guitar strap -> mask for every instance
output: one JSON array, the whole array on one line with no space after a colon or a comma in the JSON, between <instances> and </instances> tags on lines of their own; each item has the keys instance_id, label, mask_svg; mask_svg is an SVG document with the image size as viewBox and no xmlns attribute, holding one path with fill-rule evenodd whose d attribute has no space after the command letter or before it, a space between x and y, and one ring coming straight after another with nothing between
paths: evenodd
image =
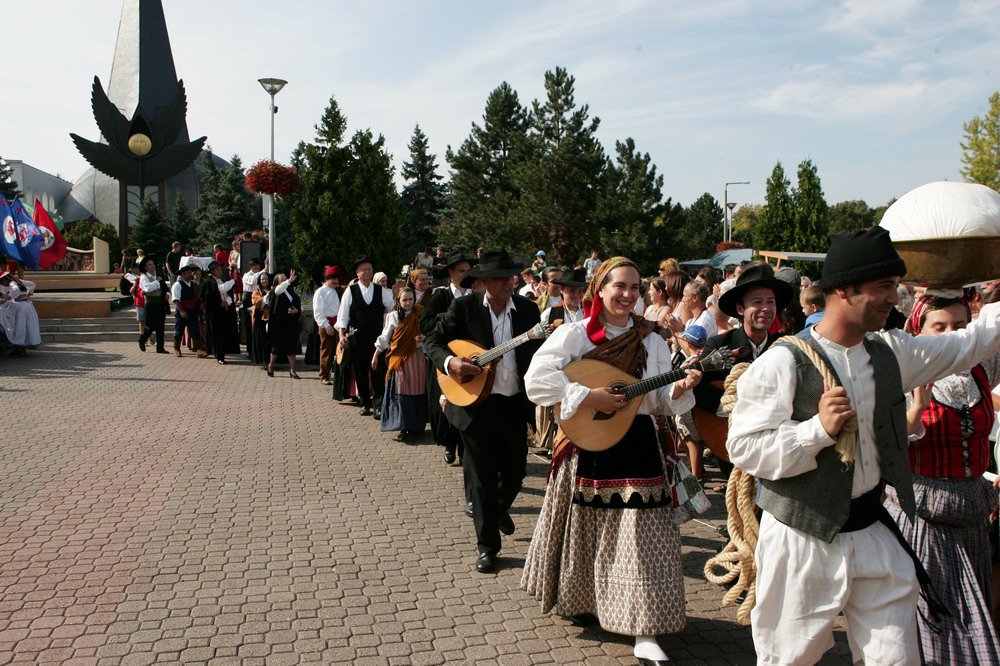
<instances>
[{"instance_id":1,"label":"guitar strap","mask_svg":"<svg viewBox=\"0 0 1000 666\"><path fill-rule=\"evenodd\" d=\"M607 340L583 355L582 358L601 361L609 364L641 380L647 359L647 351L643 343L644 338L651 333L658 333L660 326L655 322L644 319L634 314L630 315L633 325L629 331L613 339ZM549 475L555 474L561 464L576 448L560 428L556 433Z\"/></svg>"}]
</instances>

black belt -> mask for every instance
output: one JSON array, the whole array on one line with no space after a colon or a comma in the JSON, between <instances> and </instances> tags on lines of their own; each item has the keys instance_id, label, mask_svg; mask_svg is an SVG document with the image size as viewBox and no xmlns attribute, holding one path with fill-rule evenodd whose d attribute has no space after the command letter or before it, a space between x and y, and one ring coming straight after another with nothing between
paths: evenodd
<instances>
[{"instance_id":1,"label":"black belt","mask_svg":"<svg viewBox=\"0 0 1000 666\"><path fill-rule=\"evenodd\" d=\"M883 504L882 499L882 485L878 484L873 489L850 501L849 517L839 531L845 533L862 530L878 522L884 525L893 535L913 562L920 589L920 593L927 604L931 617L937 620L951 616L950 612L934 591L931 580L919 558ZM928 625L936 634L939 630L935 623L925 618Z\"/></svg>"}]
</instances>

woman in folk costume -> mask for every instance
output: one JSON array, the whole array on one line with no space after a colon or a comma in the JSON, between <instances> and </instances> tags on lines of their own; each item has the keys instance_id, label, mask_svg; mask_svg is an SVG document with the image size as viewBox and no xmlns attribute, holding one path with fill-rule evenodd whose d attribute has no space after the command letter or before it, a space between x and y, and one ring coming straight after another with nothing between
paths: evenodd
<instances>
[{"instance_id":1,"label":"woman in folk costume","mask_svg":"<svg viewBox=\"0 0 1000 666\"><path fill-rule=\"evenodd\" d=\"M269 311L268 334L271 345L271 354L267 372L269 376L274 377L274 364L281 362L281 357L286 355L289 366L289 376L295 379L301 379L295 370L296 358L301 352L300 334L301 304L300 298L294 289L299 277L295 270L291 269L287 280L283 274L278 274L275 279L275 285Z\"/></svg>"},{"instance_id":2,"label":"woman in folk costume","mask_svg":"<svg viewBox=\"0 0 1000 666\"><path fill-rule=\"evenodd\" d=\"M669 660L654 636L680 631L685 625L685 606L679 530L674 521L671 494L651 414L680 414L695 405L690 389L700 380L700 372L691 370L685 379L645 395L634 423L621 441L606 451L595 453L579 449L562 434L558 434L543 506L529 549L521 586L542 602L543 610L565 615L595 614L604 630L636 637L634 654L642 664L657 664ZM538 405L560 405L555 417L566 420L582 408L610 413L626 406L625 398L605 388L589 389L568 379L562 368L581 358L601 360L642 379L671 371L671 354L654 323L634 315L633 308L640 295L640 275L633 261L617 256L604 262L596 271L584 300L591 303L587 319L558 327L535 355L524 380L529 398Z\"/></svg>"},{"instance_id":3,"label":"woman in folk costume","mask_svg":"<svg viewBox=\"0 0 1000 666\"><path fill-rule=\"evenodd\" d=\"M406 287L410 288L415 292L416 304L422 306L427 304L433 291L432 284L432 279L429 272L425 269L419 268L413 270L408 273Z\"/></svg>"},{"instance_id":4,"label":"woman in folk costume","mask_svg":"<svg viewBox=\"0 0 1000 666\"><path fill-rule=\"evenodd\" d=\"M380 358L384 353L387 366L386 381L381 417L381 431L399 430L396 440L405 441L411 436L423 432L427 420L426 377L427 367L421 345L423 338L419 329L420 315L424 307L416 302L416 291L407 285L398 292L394 309L386 315L384 330L375 343L375 352L372 359L372 369L378 368Z\"/></svg>"},{"instance_id":5,"label":"woman in folk costume","mask_svg":"<svg viewBox=\"0 0 1000 666\"><path fill-rule=\"evenodd\" d=\"M270 275L266 271L260 273L257 278L257 289L252 292L251 297L252 306L250 316L252 341L250 345L251 355L251 362L256 365L266 366L270 358L270 345L266 329L269 316L269 309L270 301L273 297Z\"/></svg>"},{"instance_id":6,"label":"woman in folk costume","mask_svg":"<svg viewBox=\"0 0 1000 666\"><path fill-rule=\"evenodd\" d=\"M995 418L991 388L1000 382L1000 356L992 356L965 372L958 373L914 390L908 398L909 455L918 512L912 522L900 508L894 488L886 487L886 507L924 565L933 582L935 592L950 605L951 615L930 626L925 601L919 600L918 629L924 664L1000 664L1000 642L991 620L992 565L989 532L991 513L998 507L997 492L983 476L990 461L990 436ZM904 330L915 335L936 335L966 328L972 312L959 290L953 299L932 293L922 295L913 308Z\"/></svg>"}]
</instances>

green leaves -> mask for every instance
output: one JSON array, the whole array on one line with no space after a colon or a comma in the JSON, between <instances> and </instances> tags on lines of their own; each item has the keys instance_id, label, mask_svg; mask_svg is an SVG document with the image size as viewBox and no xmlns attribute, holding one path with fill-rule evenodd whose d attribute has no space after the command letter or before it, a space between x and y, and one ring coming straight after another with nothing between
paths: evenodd
<instances>
[{"instance_id":1,"label":"green leaves","mask_svg":"<svg viewBox=\"0 0 1000 666\"><path fill-rule=\"evenodd\" d=\"M964 140L961 144L963 166L960 172L967 182L982 184L995 190L1000 189L1000 92L994 92L989 99L989 109L982 117L976 116L963 125L964 133Z\"/></svg>"}]
</instances>

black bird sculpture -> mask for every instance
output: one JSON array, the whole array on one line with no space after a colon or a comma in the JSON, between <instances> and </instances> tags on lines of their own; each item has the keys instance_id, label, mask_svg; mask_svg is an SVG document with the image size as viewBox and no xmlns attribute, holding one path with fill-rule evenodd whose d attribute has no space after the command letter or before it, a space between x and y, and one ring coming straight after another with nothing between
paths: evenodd
<instances>
[{"instance_id":1,"label":"black bird sculpture","mask_svg":"<svg viewBox=\"0 0 1000 666\"><path fill-rule=\"evenodd\" d=\"M163 182L187 168L198 156L208 138L204 136L187 144L174 144L183 129L186 112L186 95L182 81L178 81L176 93L168 105L164 107L154 119L150 120L141 106L137 107L131 120L127 119L110 100L95 75L92 92L92 107L96 122L107 144L90 141L72 133L70 135L79 151L94 168L128 186L144 186Z\"/></svg>"}]
</instances>

